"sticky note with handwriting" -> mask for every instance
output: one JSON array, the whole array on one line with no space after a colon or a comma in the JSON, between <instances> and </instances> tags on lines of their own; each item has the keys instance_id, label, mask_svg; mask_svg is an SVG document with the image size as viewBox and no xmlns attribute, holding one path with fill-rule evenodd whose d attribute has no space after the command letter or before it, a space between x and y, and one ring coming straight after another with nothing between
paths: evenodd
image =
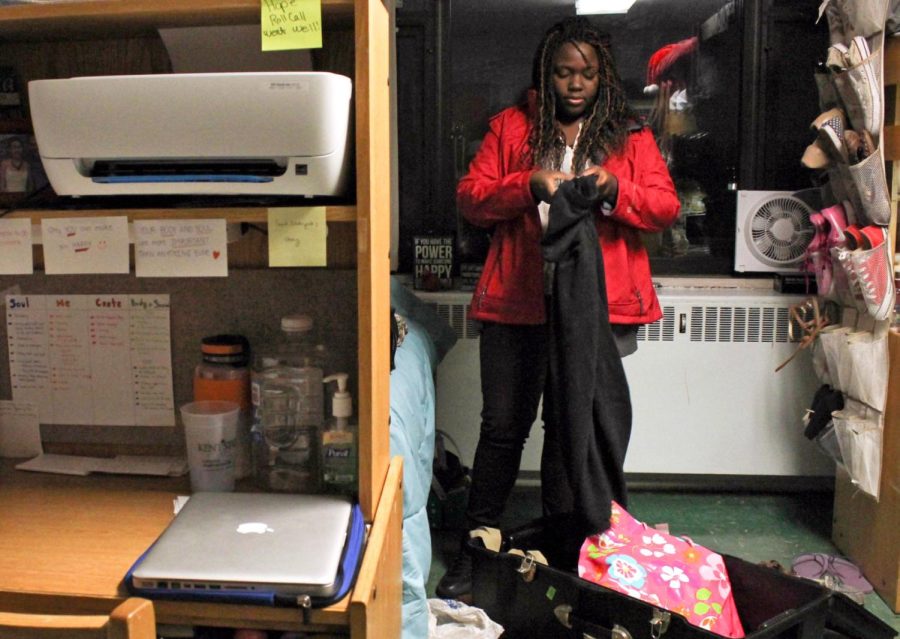
<instances>
[{"instance_id":1,"label":"sticky note with handwriting","mask_svg":"<svg viewBox=\"0 0 900 639\"><path fill-rule=\"evenodd\" d=\"M269 208L268 213L268 242L270 267L308 267L327 266L327 228L325 207L285 207L283 208Z\"/></svg>"},{"instance_id":2,"label":"sticky note with handwriting","mask_svg":"<svg viewBox=\"0 0 900 639\"><path fill-rule=\"evenodd\" d=\"M31 221L27 217L18 219L0 219L0 274L14 275L33 274L32 234Z\"/></svg>"},{"instance_id":3,"label":"sticky note with handwriting","mask_svg":"<svg viewBox=\"0 0 900 639\"><path fill-rule=\"evenodd\" d=\"M41 223L45 270L48 275L73 274L128 273L130 269L129 260L128 218L123 216L110 217L70 218L43 219Z\"/></svg>"},{"instance_id":4,"label":"sticky note with handwriting","mask_svg":"<svg viewBox=\"0 0 900 639\"><path fill-rule=\"evenodd\" d=\"M224 219L174 219L170 220L139 220L134 222L135 250L135 268L137 277L226 277L228 273L226 223Z\"/></svg>"},{"instance_id":5,"label":"sticky note with handwriting","mask_svg":"<svg viewBox=\"0 0 900 639\"><path fill-rule=\"evenodd\" d=\"M322 48L322 35L321 0L261 0L261 39L263 51L275 51L295 49Z\"/></svg>"}]
</instances>

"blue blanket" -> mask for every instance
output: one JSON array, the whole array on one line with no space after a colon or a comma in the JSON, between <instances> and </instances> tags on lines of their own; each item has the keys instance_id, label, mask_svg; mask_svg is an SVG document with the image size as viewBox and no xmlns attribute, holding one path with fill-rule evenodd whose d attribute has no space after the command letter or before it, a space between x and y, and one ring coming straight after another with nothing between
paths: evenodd
<instances>
[{"instance_id":1,"label":"blue blanket","mask_svg":"<svg viewBox=\"0 0 900 639\"><path fill-rule=\"evenodd\" d=\"M408 332L394 355L395 367L390 376L390 437L391 455L402 455L404 459L402 561L403 639L421 639L428 636L428 609L425 589L431 562L431 539L426 506L431 485L435 429L435 396L434 375L437 365L456 340L454 331L435 311L392 278L391 285L391 305L407 322Z\"/></svg>"}]
</instances>

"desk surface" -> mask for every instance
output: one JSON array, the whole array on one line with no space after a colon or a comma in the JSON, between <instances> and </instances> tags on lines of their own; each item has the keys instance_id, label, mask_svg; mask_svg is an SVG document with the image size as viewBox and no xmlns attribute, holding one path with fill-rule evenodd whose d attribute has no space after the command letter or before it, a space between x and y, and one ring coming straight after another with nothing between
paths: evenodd
<instances>
[{"instance_id":1,"label":"desk surface","mask_svg":"<svg viewBox=\"0 0 900 639\"><path fill-rule=\"evenodd\" d=\"M0 610L65 613L107 612L128 594L124 587L123 576L135 560L157 537L172 519L174 497L190 493L187 478L158 478L99 475L78 477L16 471L13 460L0 460ZM296 630L302 622L302 614L297 609L156 601L155 606L158 623L210 625ZM321 610L314 610L307 630L348 623L346 600Z\"/></svg>"}]
</instances>

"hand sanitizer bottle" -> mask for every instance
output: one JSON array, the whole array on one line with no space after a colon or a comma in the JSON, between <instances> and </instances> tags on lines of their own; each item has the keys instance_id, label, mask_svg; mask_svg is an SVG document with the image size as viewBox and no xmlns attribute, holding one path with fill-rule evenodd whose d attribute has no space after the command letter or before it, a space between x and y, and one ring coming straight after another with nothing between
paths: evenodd
<instances>
[{"instance_id":1,"label":"hand sanitizer bottle","mask_svg":"<svg viewBox=\"0 0 900 639\"><path fill-rule=\"evenodd\" d=\"M322 433L322 465L324 490L331 493L356 494L358 477L357 425L351 422L352 410L352 398L347 389L348 373L336 373L324 378L323 382L327 384L333 381L337 383L337 389L332 398L332 416Z\"/></svg>"}]
</instances>

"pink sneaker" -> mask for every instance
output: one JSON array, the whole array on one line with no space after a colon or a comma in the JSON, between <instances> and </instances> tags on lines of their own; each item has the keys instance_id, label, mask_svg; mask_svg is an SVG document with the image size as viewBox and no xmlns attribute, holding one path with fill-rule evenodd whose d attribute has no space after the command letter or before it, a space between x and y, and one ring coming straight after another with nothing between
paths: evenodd
<instances>
[{"instance_id":1,"label":"pink sneaker","mask_svg":"<svg viewBox=\"0 0 900 639\"><path fill-rule=\"evenodd\" d=\"M840 203L829 207L822 209L820 213L829 225L829 230L827 238L827 244L829 249L836 246L843 246L845 241L844 231L847 227L847 220L844 208Z\"/></svg>"},{"instance_id":2,"label":"pink sneaker","mask_svg":"<svg viewBox=\"0 0 900 639\"><path fill-rule=\"evenodd\" d=\"M869 250L878 247L886 240L886 229L878 226L870 225L860 229L860 249Z\"/></svg>"},{"instance_id":3,"label":"pink sneaker","mask_svg":"<svg viewBox=\"0 0 900 639\"><path fill-rule=\"evenodd\" d=\"M833 268L831 260L827 251L823 248L808 255L808 262L810 266L806 268L814 273L817 287L817 294L821 296L829 296L832 294L833 276Z\"/></svg>"},{"instance_id":4,"label":"pink sneaker","mask_svg":"<svg viewBox=\"0 0 900 639\"><path fill-rule=\"evenodd\" d=\"M817 212L810 214L809 219L814 228L814 234L805 251L805 259L804 270L809 273L813 273L816 281L818 294L823 296L830 295L832 283L832 266L828 251L828 224L822 214Z\"/></svg>"},{"instance_id":5,"label":"pink sneaker","mask_svg":"<svg viewBox=\"0 0 900 639\"><path fill-rule=\"evenodd\" d=\"M812 238L806 249L807 254L811 254L817 251L825 249L827 244L827 236L826 221L821 213L812 213L809 217L810 223L813 225L814 233Z\"/></svg>"},{"instance_id":6,"label":"pink sneaker","mask_svg":"<svg viewBox=\"0 0 900 639\"><path fill-rule=\"evenodd\" d=\"M861 249L852 253L850 257L865 301L868 313L876 320L887 320L894 311L895 293L893 273L892 255L888 238L888 230L884 227L872 227L880 232L881 238L877 245L867 250Z\"/></svg>"},{"instance_id":7,"label":"pink sneaker","mask_svg":"<svg viewBox=\"0 0 900 639\"><path fill-rule=\"evenodd\" d=\"M853 224L846 227L844 231L845 241L845 245L848 250L853 251L861 247L863 241L860 226Z\"/></svg>"}]
</instances>

